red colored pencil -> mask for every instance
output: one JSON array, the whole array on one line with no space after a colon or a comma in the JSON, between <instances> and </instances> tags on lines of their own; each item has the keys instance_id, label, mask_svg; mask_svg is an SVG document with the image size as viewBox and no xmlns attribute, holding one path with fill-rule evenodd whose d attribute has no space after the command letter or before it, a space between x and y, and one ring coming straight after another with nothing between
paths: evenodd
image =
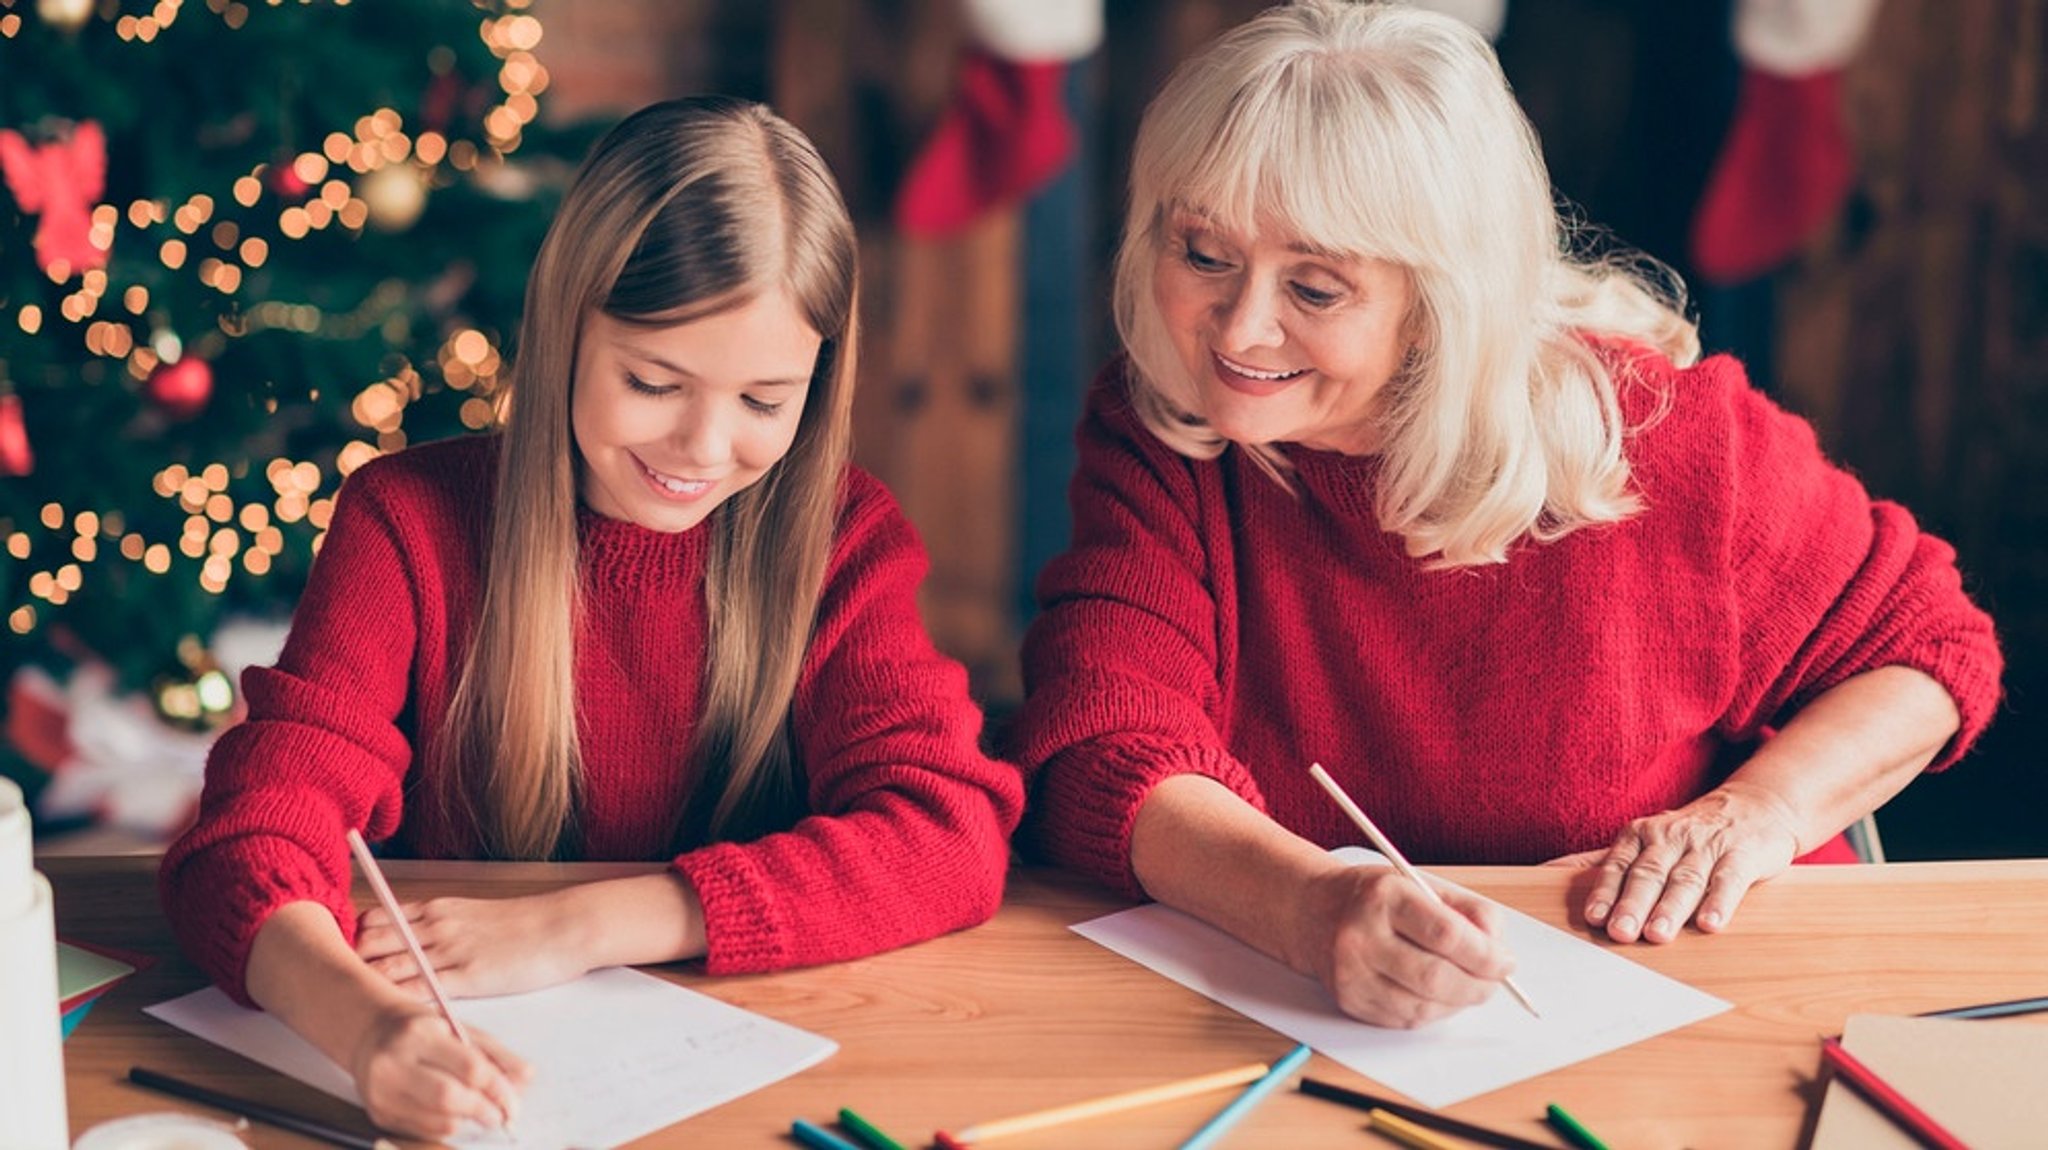
<instances>
[{"instance_id":1,"label":"red colored pencil","mask_svg":"<svg viewBox=\"0 0 2048 1150\"><path fill-rule=\"evenodd\" d=\"M1822 1040L1822 1057L1841 1078L1903 1130L1932 1150L1969 1150L1966 1145L1846 1050L1836 1038L1827 1037Z\"/></svg>"}]
</instances>

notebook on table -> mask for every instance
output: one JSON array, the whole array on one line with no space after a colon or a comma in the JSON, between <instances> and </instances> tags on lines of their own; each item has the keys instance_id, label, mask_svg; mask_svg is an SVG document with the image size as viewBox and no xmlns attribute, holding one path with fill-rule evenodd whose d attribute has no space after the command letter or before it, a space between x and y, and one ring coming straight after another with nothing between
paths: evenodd
<instances>
[{"instance_id":1,"label":"notebook on table","mask_svg":"<svg viewBox=\"0 0 2048 1150\"><path fill-rule=\"evenodd\" d=\"M2038 1018L1964 1020L1857 1013L1846 1021L1841 1044L1889 1085L1974 1150L2039 1148L2048 1134L2048 1023ZM1921 1144L1845 1083L1835 1079L1826 1086L1810 1150L1918 1150Z\"/></svg>"}]
</instances>

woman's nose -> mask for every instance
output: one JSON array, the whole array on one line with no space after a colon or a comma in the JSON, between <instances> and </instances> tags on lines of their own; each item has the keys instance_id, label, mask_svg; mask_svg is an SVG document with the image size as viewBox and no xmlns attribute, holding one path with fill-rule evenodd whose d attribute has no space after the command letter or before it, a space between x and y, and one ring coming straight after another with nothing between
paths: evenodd
<instances>
[{"instance_id":1,"label":"woman's nose","mask_svg":"<svg viewBox=\"0 0 2048 1150\"><path fill-rule=\"evenodd\" d=\"M1237 351L1276 346L1285 341L1270 292L1251 282L1243 281L1219 303L1219 335L1226 350Z\"/></svg>"}]
</instances>

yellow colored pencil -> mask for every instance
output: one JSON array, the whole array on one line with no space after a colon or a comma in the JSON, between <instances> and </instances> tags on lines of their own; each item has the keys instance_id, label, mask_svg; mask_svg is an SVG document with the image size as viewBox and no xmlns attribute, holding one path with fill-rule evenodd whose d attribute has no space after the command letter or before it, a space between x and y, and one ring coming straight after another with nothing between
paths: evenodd
<instances>
[{"instance_id":1,"label":"yellow colored pencil","mask_svg":"<svg viewBox=\"0 0 2048 1150\"><path fill-rule=\"evenodd\" d=\"M1262 1077L1270 1069L1267 1063L1254 1063L1201 1076L981 1123L952 1135L954 1141L971 1144L1010 1135L1244 1085Z\"/></svg>"},{"instance_id":2,"label":"yellow colored pencil","mask_svg":"<svg viewBox=\"0 0 2048 1150\"><path fill-rule=\"evenodd\" d=\"M1457 1144L1434 1133L1425 1128L1382 1109L1375 1108L1368 1113L1373 1128L1416 1150L1459 1150Z\"/></svg>"}]
</instances>

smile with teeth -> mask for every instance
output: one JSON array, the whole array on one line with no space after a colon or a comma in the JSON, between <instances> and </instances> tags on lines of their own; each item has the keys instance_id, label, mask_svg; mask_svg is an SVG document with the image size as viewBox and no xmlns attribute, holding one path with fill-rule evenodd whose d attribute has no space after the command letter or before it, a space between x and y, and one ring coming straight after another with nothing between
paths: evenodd
<instances>
[{"instance_id":1,"label":"smile with teeth","mask_svg":"<svg viewBox=\"0 0 2048 1150\"><path fill-rule=\"evenodd\" d=\"M636 457L643 474L659 487L673 494L686 496L701 494L713 486L713 480L690 480L671 476L655 470Z\"/></svg>"},{"instance_id":2,"label":"smile with teeth","mask_svg":"<svg viewBox=\"0 0 2048 1150\"><path fill-rule=\"evenodd\" d=\"M1278 372L1258 370L1238 363L1220 354L1212 352L1218 362L1231 371L1247 378L1260 381L1279 381L1294 378L1307 372L1306 368Z\"/></svg>"}]
</instances>

